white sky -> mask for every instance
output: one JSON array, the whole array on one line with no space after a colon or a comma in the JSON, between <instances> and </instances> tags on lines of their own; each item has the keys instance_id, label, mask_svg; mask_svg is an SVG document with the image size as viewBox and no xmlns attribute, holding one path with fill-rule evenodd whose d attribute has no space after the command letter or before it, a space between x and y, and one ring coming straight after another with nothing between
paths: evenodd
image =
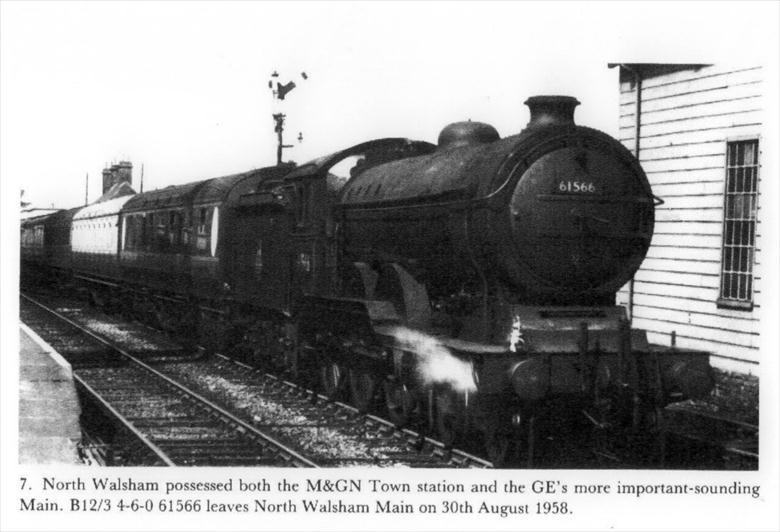
<instances>
[{"instance_id":1,"label":"white sky","mask_svg":"<svg viewBox=\"0 0 780 532\"><path fill-rule=\"evenodd\" d=\"M712 61L733 47L756 53L772 32L771 17L756 16L759 11L772 11L772 5L692 4L550 3L411 3L369 4L156 2L14 3L2 3L2 109L2 179L26 190L25 199L40 207L70 207L83 203L86 172L90 177L90 201L98 198L103 164L128 158L134 165L135 185L145 164L145 190L246 170L275 162L271 95L266 84L273 69L300 84L289 96L288 140L302 130L305 141L288 154L298 163L374 137L401 136L434 141L444 124L468 118L492 123L503 136L519 131L529 119L523 101L533 94L570 94L581 100L576 121L614 134L617 126L617 71L606 68L609 61ZM311 77L303 83L298 73L305 70Z\"/></svg>"}]
</instances>

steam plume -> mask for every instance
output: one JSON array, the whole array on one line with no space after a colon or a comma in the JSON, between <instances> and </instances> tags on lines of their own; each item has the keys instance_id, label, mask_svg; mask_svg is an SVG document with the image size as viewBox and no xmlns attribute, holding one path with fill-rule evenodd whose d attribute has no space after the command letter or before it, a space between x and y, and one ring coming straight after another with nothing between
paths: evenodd
<instances>
[{"instance_id":1,"label":"steam plume","mask_svg":"<svg viewBox=\"0 0 780 532\"><path fill-rule=\"evenodd\" d=\"M458 392L474 392L476 389L471 364L455 356L443 345L436 338L421 332L402 327L396 327L391 332L401 349L414 353L417 361L416 370L418 375L425 384L449 384Z\"/></svg>"}]
</instances>

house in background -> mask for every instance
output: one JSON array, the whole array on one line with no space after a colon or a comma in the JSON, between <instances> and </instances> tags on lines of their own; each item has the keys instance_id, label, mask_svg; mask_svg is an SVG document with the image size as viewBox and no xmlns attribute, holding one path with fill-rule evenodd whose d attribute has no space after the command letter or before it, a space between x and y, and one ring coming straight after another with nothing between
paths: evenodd
<instances>
[{"instance_id":1,"label":"house in background","mask_svg":"<svg viewBox=\"0 0 780 532\"><path fill-rule=\"evenodd\" d=\"M761 178L764 71L759 65L734 67L698 64L609 64L619 68L620 107L619 138L624 145L637 155L647 175L654 195L664 201L656 208L655 233L646 259L632 281L618 294L618 303L627 307L635 327L645 329L651 342L669 345L674 340L678 346L711 351L713 367L745 374L757 374L759 359L759 335L762 301L762 239Z\"/></svg>"}]
</instances>

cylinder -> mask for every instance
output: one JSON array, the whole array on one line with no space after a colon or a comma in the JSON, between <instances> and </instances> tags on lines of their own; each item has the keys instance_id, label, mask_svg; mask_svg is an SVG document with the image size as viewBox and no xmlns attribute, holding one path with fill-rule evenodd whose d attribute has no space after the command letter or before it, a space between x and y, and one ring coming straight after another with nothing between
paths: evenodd
<instances>
[{"instance_id":1,"label":"cylinder","mask_svg":"<svg viewBox=\"0 0 780 532\"><path fill-rule=\"evenodd\" d=\"M713 386L713 378L709 364L705 362L703 364L695 359L677 361L669 365L663 372L663 381L665 390L667 396L672 394L681 393L685 399L696 399L708 396Z\"/></svg>"},{"instance_id":2,"label":"cylinder","mask_svg":"<svg viewBox=\"0 0 780 532\"><path fill-rule=\"evenodd\" d=\"M532 401L541 399L546 396L549 388L549 372L544 361L541 357L534 357L522 361L514 365L510 370L510 381L515 392L520 399Z\"/></svg>"}]
</instances>

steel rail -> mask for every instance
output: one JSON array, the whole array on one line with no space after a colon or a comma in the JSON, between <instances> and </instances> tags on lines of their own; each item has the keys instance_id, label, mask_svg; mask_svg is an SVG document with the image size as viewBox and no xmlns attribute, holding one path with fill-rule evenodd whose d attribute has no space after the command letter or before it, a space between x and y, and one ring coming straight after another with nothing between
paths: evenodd
<instances>
[{"instance_id":1,"label":"steel rail","mask_svg":"<svg viewBox=\"0 0 780 532\"><path fill-rule=\"evenodd\" d=\"M319 466L282 443L245 422L201 395L178 383L122 349L100 336L43 304L24 294L19 294L24 298L54 316L104 345L186 395L194 399L202 405L217 413L232 424L241 428L243 433L251 437L260 439L279 450L285 459L293 459L301 465L318 469Z\"/></svg>"},{"instance_id":2,"label":"steel rail","mask_svg":"<svg viewBox=\"0 0 780 532\"><path fill-rule=\"evenodd\" d=\"M685 407L680 405L671 405L666 407L668 410L682 413L686 415L692 415L697 416L715 421L734 425L743 429L758 432L759 428L758 425L727 417L691 409Z\"/></svg>"},{"instance_id":3,"label":"steel rail","mask_svg":"<svg viewBox=\"0 0 780 532\"><path fill-rule=\"evenodd\" d=\"M161 449L151 441L128 420L104 399L104 398L76 373L74 373L73 377L77 384L84 388L101 407L106 410L124 426L128 430L150 450L166 465L172 467L178 467L171 458Z\"/></svg>"},{"instance_id":4,"label":"steel rail","mask_svg":"<svg viewBox=\"0 0 780 532\"><path fill-rule=\"evenodd\" d=\"M737 432L743 431L754 434L749 435L754 437L758 446L759 426L754 424L731 418L697 410L693 410L680 405L673 405L666 408L670 411L681 416L690 416L690 417L734 427ZM759 461L759 453L733 445L734 441L714 441L709 438L694 434L686 433L685 431L679 432L672 429L669 431L683 437L713 445L725 452L744 458L756 461Z\"/></svg>"},{"instance_id":5,"label":"steel rail","mask_svg":"<svg viewBox=\"0 0 780 532\"><path fill-rule=\"evenodd\" d=\"M428 436L424 436L417 432L405 427L399 427L388 420L369 413L362 413L366 418L380 424L386 428L399 432L406 438L410 445L419 446L427 444L435 449L430 453L442 458L462 465L471 463L477 466L485 468L493 468L492 462L462 450L454 448L449 448L443 443ZM259 373L265 377L274 380L311 397L316 397L318 401L334 404L355 414L360 414L360 410L347 403L336 401L293 382L284 379L221 353L213 353L215 356L254 372ZM201 306L202 310L220 313L225 312ZM155 327L149 327L153 330L160 332L165 332ZM197 349L206 349L201 346L196 346ZM95 336L97 340L102 340L100 336ZM64 317L63 317L64 321L71 321ZM110 344L109 347L119 349ZM78 324L73 323L77 328Z\"/></svg>"},{"instance_id":6,"label":"steel rail","mask_svg":"<svg viewBox=\"0 0 780 532\"><path fill-rule=\"evenodd\" d=\"M458 449L449 449L441 442L407 428L401 428L389 421L373 414L363 413L364 417L385 427L401 433L410 441L415 441L419 446L420 442L428 444L435 448L434 452L443 458L448 454L452 458L456 457L466 463L471 463L486 468L492 468L492 462ZM318 401L333 404L354 414L360 414L360 410L352 405L339 401L334 401L326 396L292 382L271 374L221 353L214 353L214 355L231 363L262 375L310 397L316 397Z\"/></svg>"}]
</instances>

